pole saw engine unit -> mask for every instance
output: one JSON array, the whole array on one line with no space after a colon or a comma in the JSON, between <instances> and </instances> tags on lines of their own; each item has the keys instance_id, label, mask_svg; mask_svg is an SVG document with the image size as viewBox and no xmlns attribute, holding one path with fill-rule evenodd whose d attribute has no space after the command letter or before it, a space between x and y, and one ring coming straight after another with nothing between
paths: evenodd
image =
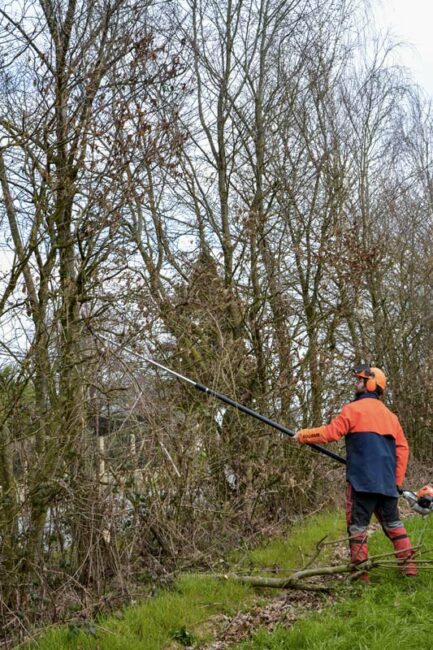
<instances>
[{"instance_id":1,"label":"pole saw engine unit","mask_svg":"<svg viewBox=\"0 0 433 650\"><path fill-rule=\"evenodd\" d=\"M405 498L411 509L415 512L424 516L425 516L433 512L433 487L430 485L423 486L417 493L403 489L400 493L403 498Z\"/></svg>"}]
</instances>

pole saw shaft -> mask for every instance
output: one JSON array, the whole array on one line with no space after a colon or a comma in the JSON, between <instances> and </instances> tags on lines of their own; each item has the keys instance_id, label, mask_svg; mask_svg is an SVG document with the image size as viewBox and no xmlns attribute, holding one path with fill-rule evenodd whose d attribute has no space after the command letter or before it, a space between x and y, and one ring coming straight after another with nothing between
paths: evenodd
<instances>
[{"instance_id":1,"label":"pole saw shaft","mask_svg":"<svg viewBox=\"0 0 433 650\"><path fill-rule=\"evenodd\" d=\"M98 335L107 342L123 348L126 352L170 374L194 387L196 389L227 404L248 415L281 432L290 437L294 437L295 433L294 431L239 403L225 395L203 385L171 369L152 359L139 354L106 338L105 336ZM308 446L342 464L346 464L346 460L341 456L319 445L313 443Z\"/></svg>"},{"instance_id":2,"label":"pole saw shaft","mask_svg":"<svg viewBox=\"0 0 433 650\"><path fill-rule=\"evenodd\" d=\"M195 388L229 405L246 414L251 416L285 434L291 437L294 437L295 433L294 431L239 403L235 401L223 394L213 390L199 383L195 383ZM319 445L313 443L308 445L308 446L321 453L343 464L346 464L346 460L337 454Z\"/></svg>"}]
</instances>

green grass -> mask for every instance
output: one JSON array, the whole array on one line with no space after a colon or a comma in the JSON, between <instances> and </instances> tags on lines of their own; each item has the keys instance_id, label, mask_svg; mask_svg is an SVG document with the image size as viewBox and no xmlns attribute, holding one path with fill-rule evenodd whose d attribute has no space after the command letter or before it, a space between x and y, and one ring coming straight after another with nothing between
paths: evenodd
<instances>
[{"instance_id":1,"label":"green grass","mask_svg":"<svg viewBox=\"0 0 433 650\"><path fill-rule=\"evenodd\" d=\"M302 523L296 526L289 538L271 540L266 544L248 553L243 563L248 562L258 568L277 565L280 569L291 569L301 567L305 562L307 556L313 552L318 541L326 536L330 539L342 538L346 536L344 517L339 511L330 513L324 512L309 518L305 518Z\"/></svg>"},{"instance_id":2,"label":"green grass","mask_svg":"<svg viewBox=\"0 0 433 650\"><path fill-rule=\"evenodd\" d=\"M433 573L427 571L412 581L400 575L396 569L382 569L372 572L372 586L356 585L343 589L335 603L324 607L321 613L307 615L289 630L280 628L271 634L264 630L258 630L253 639L238 646L239 650L279 650L283 649L330 650L389 650L397 648L424 650L433 646L433 620L431 614L433 607ZM213 615L223 613L229 616L252 607L267 592L255 592L252 588L229 581L219 581L200 576L184 576L178 579L174 587L138 605L128 607L114 615L79 625L64 626L47 630L32 644L26 647L42 650L156 650L180 648L189 644L197 646L212 639L212 626L209 622ZM288 569L301 566L314 551L316 543L326 535L331 539L341 539L345 534L344 514L340 513L323 513L306 519L294 529L289 538L273 540L252 551L235 555L237 570L248 572L260 572L268 568ZM422 541L426 547L433 548L433 521L415 517L406 523L414 545ZM371 554L385 553L393 550L389 542L380 531L369 542Z\"/></svg>"},{"instance_id":3,"label":"green grass","mask_svg":"<svg viewBox=\"0 0 433 650\"><path fill-rule=\"evenodd\" d=\"M128 607L114 615L80 625L64 626L47 630L33 643L27 647L42 650L160 650L171 643L175 647L174 639L179 639L179 649L182 643L202 641L210 637L211 633L205 623L213 614L222 613L229 615L249 608L257 601L258 595L251 587L228 581L219 581L199 576L184 576L178 579L173 590L167 591L136 606ZM306 555L313 552L317 542L327 534L335 539L344 535L344 523L341 513L324 513L304 520L287 539L274 540L255 550L236 556L237 567L254 571L264 567L295 568L302 564Z\"/></svg>"},{"instance_id":4,"label":"green grass","mask_svg":"<svg viewBox=\"0 0 433 650\"><path fill-rule=\"evenodd\" d=\"M333 606L329 606L321 613L309 616L299 621L290 630L279 628L271 634L264 630L259 630L253 640L237 646L239 650L381 650L393 650L400 648L407 650L424 650L433 647L433 622L431 614L433 607L433 573L426 570L414 579L402 577L396 569L380 569L372 572L372 585L355 585L347 595ZM419 517L415 517L406 522L411 541L415 545L422 541L427 548L433 548L433 522L429 520L424 521ZM386 553L392 550L392 546L380 531L369 542L370 554Z\"/></svg>"},{"instance_id":5,"label":"green grass","mask_svg":"<svg viewBox=\"0 0 433 650\"><path fill-rule=\"evenodd\" d=\"M93 623L87 624L81 630L78 625L48 630L35 642L30 647L46 650L72 649L77 650L156 650L163 647L174 638L193 639L192 628L218 612L233 614L239 610L239 604L246 608L255 595L250 587L227 581L222 582L200 577L185 576L178 579L174 591L168 591L137 606L125 608L120 614Z\"/></svg>"}]
</instances>

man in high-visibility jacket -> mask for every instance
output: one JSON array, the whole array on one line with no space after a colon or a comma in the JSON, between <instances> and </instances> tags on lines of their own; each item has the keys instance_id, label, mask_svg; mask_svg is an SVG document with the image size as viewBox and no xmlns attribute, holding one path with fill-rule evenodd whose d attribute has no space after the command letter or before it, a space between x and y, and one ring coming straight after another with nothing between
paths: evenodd
<instances>
[{"instance_id":1,"label":"man in high-visibility jacket","mask_svg":"<svg viewBox=\"0 0 433 650\"><path fill-rule=\"evenodd\" d=\"M398 490L403 485L409 454L409 447L398 418L386 407L381 399L386 387L386 377L380 369L363 364L353 369L356 380L356 395L354 400L343 407L339 415L327 425L298 431L293 438L301 443L328 443L345 437L347 457L347 476L346 515L352 564L358 564L368 558L367 531L371 518L374 512L388 538L392 541L397 558L405 575L416 576L416 565L412 560L413 550L405 529L400 519L398 507ZM364 572L361 577L368 582L368 575Z\"/></svg>"}]
</instances>

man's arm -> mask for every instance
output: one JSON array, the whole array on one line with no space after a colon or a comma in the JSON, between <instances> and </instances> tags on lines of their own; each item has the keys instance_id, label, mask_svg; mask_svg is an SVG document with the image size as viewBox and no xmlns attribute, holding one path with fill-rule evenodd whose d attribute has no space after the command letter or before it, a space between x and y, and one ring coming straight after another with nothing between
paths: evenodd
<instances>
[{"instance_id":1,"label":"man's arm","mask_svg":"<svg viewBox=\"0 0 433 650\"><path fill-rule=\"evenodd\" d=\"M330 424L319 427L301 430L296 433L294 438L302 444L315 443L327 443L338 440L349 432L351 427L350 416L350 412L348 409L348 405L346 405L338 416L331 421Z\"/></svg>"},{"instance_id":2,"label":"man's arm","mask_svg":"<svg viewBox=\"0 0 433 650\"><path fill-rule=\"evenodd\" d=\"M403 485L408 462L409 456L409 446L402 428L399 422L397 420L397 433L395 441L396 443L396 484L399 488Z\"/></svg>"}]
</instances>

